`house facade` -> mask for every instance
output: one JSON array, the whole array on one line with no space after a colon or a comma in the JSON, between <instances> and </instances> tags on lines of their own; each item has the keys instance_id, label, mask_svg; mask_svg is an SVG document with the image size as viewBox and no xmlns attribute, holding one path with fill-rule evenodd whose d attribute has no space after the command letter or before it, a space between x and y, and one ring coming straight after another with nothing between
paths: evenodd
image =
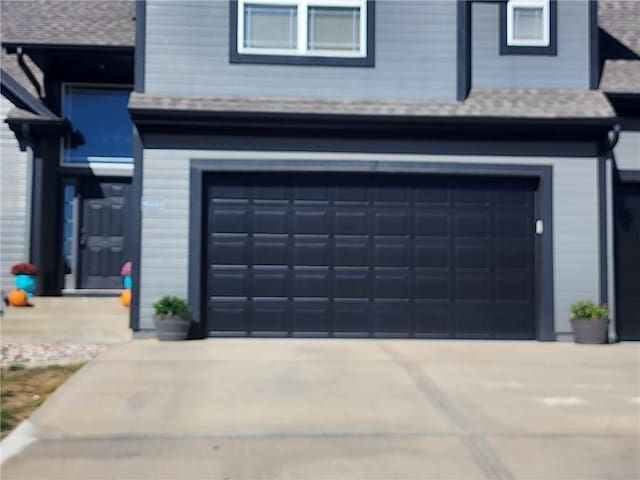
<instances>
[{"instance_id":1,"label":"house facade","mask_svg":"<svg viewBox=\"0 0 640 480\"><path fill-rule=\"evenodd\" d=\"M135 3L135 76L128 106L134 128L130 143L111 140L104 180L113 180L129 147L133 161L130 186L121 189L127 216L114 221L127 238L123 258L133 259L134 281L131 320L134 330L153 328L152 303L165 294L188 298L193 314L192 336L295 336L536 339L547 341L571 337L570 305L583 298L612 305L611 338L632 339L639 335L637 262L638 201L638 83L620 69L638 75L637 26L627 21L640 12L628 2L542 0L497 2L321 0L190 1L148 0ZM88 162L81 141L62 160ZM81 231L67 243L77 250L86 240ZM53 113L68 122L61 99ZM20 122L10 119L9 124L20 138ZM65 187L58 191L58 206L65 201ZM99 264L98 256L87 259L87 265ZM46 62L37 62L47 79ZM94 237L118 237L99 232Z\"/></svg>"}]
</instances>

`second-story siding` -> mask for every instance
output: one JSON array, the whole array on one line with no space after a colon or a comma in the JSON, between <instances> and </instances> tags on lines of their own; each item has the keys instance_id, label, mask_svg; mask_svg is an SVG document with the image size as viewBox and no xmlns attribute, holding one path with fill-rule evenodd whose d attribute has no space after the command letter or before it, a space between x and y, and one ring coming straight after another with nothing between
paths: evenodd
<instances>
[{"instance_id":1,"label":"second-story siding","mask_svg":"<svg viewBox=\"0 0 640 480\"><path fill-rule=\"evenodd\" d=\"M346 67L234 64L229 63L229 2L222 0L198 1L147 0L146 31L145 91L149 92L195 96L273 96L364 99L456 100L456 3L452 1L408 1L382 0L376 2L375 67Z\"/></svg>"},{"instance_id":2,"label":"second-story siding","mask_svg":"<svg viewBox=\"0 0 640 480\"><path fill-rule=\"evenodd\" d=\"M499 3L474 3L472 10L472 86L477 87L518 88L533 87L548 88L589 89L589 6L587 0L558 0L557 5L557 56L537 55L500 55Z\"/></svg>"}]
</instances>

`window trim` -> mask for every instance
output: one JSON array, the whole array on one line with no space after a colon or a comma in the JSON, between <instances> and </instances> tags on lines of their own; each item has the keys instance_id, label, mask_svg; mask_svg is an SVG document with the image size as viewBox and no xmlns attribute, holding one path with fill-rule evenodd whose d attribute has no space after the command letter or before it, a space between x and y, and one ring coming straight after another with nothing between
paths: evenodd
<instances>
[{"instance_id":1,"label":"window trim","mask_svg":"<svg viewBox=\"0 0 640 480\"><path fill-rule=\"evenodd\" d=\"M229 33L230 63L237 63L301 65L342 66L374 67L375 9L374 0L348 0L344 1L334 0L230 0L229 15L230 28ZM278 49L266 49L246 48L242 47L243 39L244 17L243 12L245 3L272 5L298 5L298 50ZM360 17L361 26L360 37L360 52L354 52L335 50L321 50L311 51L307 50L308 7L323 6L330 7L339 6L352 7L356 6L361 8Z\"/></svg>"},{"instance_id":2,"label":"window trim","mask_svg":"<svg viewBox=\"0 0 640 480\"><path fill-rule=\"evenodd\" d=\"M65 162L65 152L69 133L60 138L59 166L69 168L86 170L88 168L91 170L101 170L114 168L118 170L129 170L133 164L133 150L131 157L111 157L115 161L83 162ZM130 95L134 90L134 85L124 84L94 83L73 82L60 82L60 111L63 118L66 118L65 105L65 99L67 94L67 90L71 88L76 88L90 90L123 90L129 92Z\"/></svg>"},{"instance_id":3,"label":"window trim","mask_svg":"<svg viewBox=\"0 0 640 480\"><path fill-rule=\"evenodd\" d=\"M500 27L500 55L546 55L553 56L557 55L557 0L509 0L500 4L500 13L499 17ZM511 39L513 24L513 12L514 8L519 6L534 6L543 8L544 38L542 41L535 40L529 41Z\"/></svg>"}]
</instances>

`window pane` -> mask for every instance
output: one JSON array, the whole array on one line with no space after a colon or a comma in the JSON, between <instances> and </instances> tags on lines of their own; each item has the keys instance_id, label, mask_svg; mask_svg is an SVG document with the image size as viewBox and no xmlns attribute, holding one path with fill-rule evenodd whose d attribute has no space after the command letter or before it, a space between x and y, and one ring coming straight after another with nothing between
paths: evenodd
<instances>
[{"instance_id":1,"label":"window pane","mask_svg":"<svg viewBox=\"0 0 640 480\"><path fill-rule=\"evenodd\" d=\"M308 50L335 50L360 51L360 8L347 8L311 7L308 9L309 21L308 29L309 35Z\"/></svg>"},{"instance_id":2,"label":"window pane","mask_svg":"<svg viewBox=\"0 0 640 480\"><path fill-rule=\"evenodd\" d=\"M541 40L544 38L543 27L543 7L514 7L513 12L513 38L519 40Z\"/></svg>"},{"instance_id":3,"label":"window pane","mask_svg":"<svg viewBox=\"0 0 640 480\"><path fill-rule=\"evenodd\" d=\"M64 114L71 123L73 133L65 149L64 161L72 163L99 162L132 162L132 134L133 126L127 109L129 90L114 90L82 88L69 88L65 91L64 102Z\"/></svg>"},{"instance_id":4,"label":"window pane","mask_svg":"<svg viewBox=\"0 0 640 480\"><path fill-rule=\"evenodd\" d=\"M297 49L297 6L270 6L246 4L244 10L244 47L253 48Z\"/></svg>"}]
</instances>

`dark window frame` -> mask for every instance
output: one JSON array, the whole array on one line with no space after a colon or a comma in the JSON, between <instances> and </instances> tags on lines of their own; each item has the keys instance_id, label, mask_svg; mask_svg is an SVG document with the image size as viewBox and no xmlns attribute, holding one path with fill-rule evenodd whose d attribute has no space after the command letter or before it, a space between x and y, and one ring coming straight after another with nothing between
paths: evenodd
<instances>
[{"instance_id":1,"label":"dark window frame","mask_svg":"<svg viewBox=\"0 0 640 480\"><path fill-rule=\"evenodd\" d=\"M500 55L530 55L557 56L557 0L549 0L549 45L545 46L526 46L508 45L507 40L507 6L508 0L500 3L499 18Z\"/></svg>"},{"instance_id":2,"label":"dark window frame","mask_svg":"<svg viewBox=\"0 0 640 480\"><path fill-rule=\"evenodd\" d=\"M290 65L331 66L364 67L375 67L375 0L366 0L367 17L366 26L367 51L365 57L341 57L319 56L252 54L238 53L238 16L239 12L237 0L229 0L229 63L258 64Z\"/></svg>"}]
</instances>

